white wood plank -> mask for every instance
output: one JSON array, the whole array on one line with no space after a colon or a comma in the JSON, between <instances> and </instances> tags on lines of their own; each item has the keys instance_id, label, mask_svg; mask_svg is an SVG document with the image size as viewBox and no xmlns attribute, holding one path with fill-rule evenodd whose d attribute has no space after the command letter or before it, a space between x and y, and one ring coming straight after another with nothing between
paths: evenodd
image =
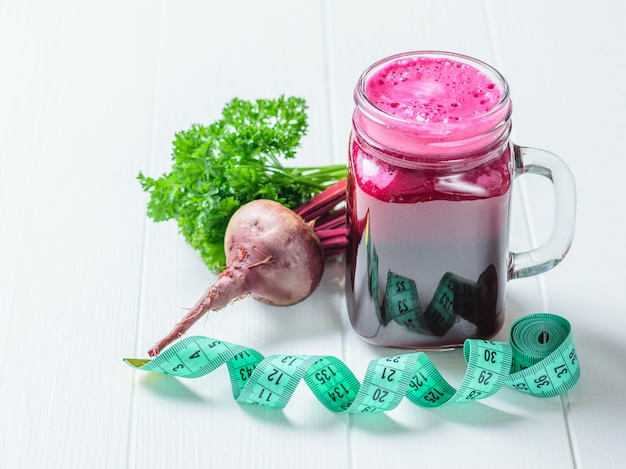
<instances>
[{"instance_id":1,"label":"white wood plank","mask_svg":"<svg viewBox=\"0 0 626 469\"><path fill-rule=\"evenodd\" d=\"M137 167L148 162L156 25L151 2L91 4L80 2L3 2L0 10L0 150L3 177L0 186L0 211L3 215L0 234L0 333L3 368L0 384L2 427L0 431L0 450L2 467L123 467L127 460L129 415L132 378L121 363L122 351L134 343L143 240L143 197L132 188Z\"/></svg>"},{"instance_id":2,"label":"white wood plank","mask_svg":"<svg viewBox=\"0 0 626 469\"><path fill-rule=\"evenodd\" d=\"M577 467L620 467L626 455L621 436L626 413L624 402L625 368L621 359L626 353L622 338L626 325L620 292L626 279L623 268L626 254L622 247L626 232L626 221L621 195L622 175L626 167L620 151L626 93L619 78L626 72L626 61L623 55L625 8L620 2L531 2L521 5L514 2L490 2L498 32L503 65L517 85L517 132L524 140L559 153L570 165L576 177L578 189L578 215L576 236L570 253L561 266L545 276L548 309L569 318L573 326L582 372L581 382L564 400ZM546 225L549 214L538 212L535 225ZM539 114L549 118L545 125L534 125L534 118Z\"/></svg>"}]
</instances>

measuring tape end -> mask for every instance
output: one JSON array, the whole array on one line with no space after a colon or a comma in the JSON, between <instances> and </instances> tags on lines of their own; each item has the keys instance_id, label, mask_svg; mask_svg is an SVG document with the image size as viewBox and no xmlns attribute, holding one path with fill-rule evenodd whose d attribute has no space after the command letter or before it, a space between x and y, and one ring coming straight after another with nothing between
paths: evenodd
<instances>
[{"instance_id":1,"label":"measuring tape end","mask_svg":"<svg viewBox=\"0 0 626 469\"><path fill-rule=\"evenodd\" d=\"M140 368L151 361L150 359L127 358L126 358L124 358L123 361L133 368Z\"/></svg>"}]
</instances>

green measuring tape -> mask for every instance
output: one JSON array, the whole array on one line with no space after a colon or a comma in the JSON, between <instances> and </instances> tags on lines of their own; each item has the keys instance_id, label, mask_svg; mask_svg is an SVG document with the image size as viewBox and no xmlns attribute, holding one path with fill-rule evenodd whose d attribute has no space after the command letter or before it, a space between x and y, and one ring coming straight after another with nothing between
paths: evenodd
<instances>
[{"instance_id":1,"label":"green measuring tape","mask_svg":"<svg viewBox=\"0 0 626 469\"><path fill-rule=\"evenodd\" d=\"M362 384L340 359L332 356L288 355L273 355L266 358L254 349L202 336L194 336L183 339L165 350L154 359L124 359L131 367L146 371L187 378L202 377L226 363L231 381L234 398L239 402L284 409L300 382L304 380L317 399L331 411L356 413L388 411L393 409L405 398L418 406L431 408L456 403L473 401L491 396L505 385L536 397L554 397L567 391L578 381L580 371L569 322L563 318L549 314L535 314L521 318L512 325L510 343L476 339L466 339L463 350L468 369L458 389L450 385L441 375L424 352L405 353L373 360L369 363Z\"/></svg>"}]
</instances>

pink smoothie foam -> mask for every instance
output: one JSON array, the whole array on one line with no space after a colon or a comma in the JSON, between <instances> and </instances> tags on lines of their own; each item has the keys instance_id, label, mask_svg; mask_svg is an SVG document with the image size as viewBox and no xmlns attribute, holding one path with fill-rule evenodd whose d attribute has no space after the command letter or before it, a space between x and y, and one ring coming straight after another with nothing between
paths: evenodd
<instances>
[{"instance_id":1,"label":"pink smoothie foam","mask_svg":"<svg viewBox=\"0 0 626 469\"><path fill-rule=\"evenodd\" d=\"M500 102L501 91L493 81L470 65L442 58L420 57L402 59L383 68L370 78L365 87L365 94L373 104L381 110L395 117L420 122L443 123L456 122L481 115L490 110Z\"/></svg>"}]
</instances>

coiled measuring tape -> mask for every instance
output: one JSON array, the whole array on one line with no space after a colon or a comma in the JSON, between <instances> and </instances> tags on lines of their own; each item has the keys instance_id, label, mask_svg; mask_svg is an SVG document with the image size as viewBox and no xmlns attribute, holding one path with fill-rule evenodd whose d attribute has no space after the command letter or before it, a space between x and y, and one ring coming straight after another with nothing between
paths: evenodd
<instances>
[{"instance_id":1,"label":"coiled measuring tape","mask_svg":"<svg viewBox=\"0 0 626 469\"><path fill-rule=\"evenodd\" d=\"M185 378L197 378L206 375L226 363L232 386L233 396L239 402L281 408L286 406L299 383L303 380L321 403L332 412L360 413L388 411L393 409L405 398L416 405L429 408L487 398L506 386L537 397L554 397L572 388L579 378L580 371L569 322L561 317L550 314L533 314L520 319L512 325L510 343L476 339L467 339L462 350L468 367L458 390L449 385L424 352L405 353L373 360L369 363L362 384L340 359L332 356L290 355L273 355L266 358L259 352L248 347L201 336L188 337L172 345L154 359L124 359L132 368Z\"/></svg>"}]
</instances>

